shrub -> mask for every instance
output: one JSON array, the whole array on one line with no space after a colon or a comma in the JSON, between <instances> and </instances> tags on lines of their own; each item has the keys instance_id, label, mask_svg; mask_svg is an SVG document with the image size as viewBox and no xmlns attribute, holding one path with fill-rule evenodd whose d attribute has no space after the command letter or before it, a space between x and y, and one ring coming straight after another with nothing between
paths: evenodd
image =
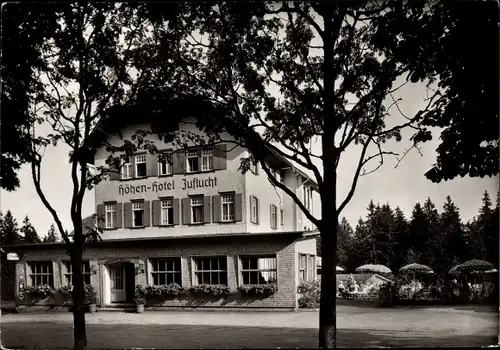
<instances>
[{"instance_id":1,"label":"shrub","mask_svg":"<svg viewBox=\"0 0 500 350\"><path fill-rule=\"evenodd\" d=\"M89 284L86 284L84 287L84 293L85 291L84 298L84 304L89 305L93 304L97 304L97 294L93 286Z\"/></svg>"},{"instance_id":2,"label":"shrub","mask_svg":"<svg viewBox=\"0 0 500 350\"><path fill-rule=\"evenodd\" d=\"M177 296L180 294L185 292L185 289L180 286L180 285L176 283L175 283L170 284L157 286L147 286L145 289L145 293L146 297L168 297Z\"/></svg>"},{"instance_id":3,"label":"shrub","mask_svg":"<svg viewBox=\"0 0 500 350\"><path fill-rule=\"evenodd\" d=\"M49 296L54 294L55 290L51 287L47 285L43 285L41 286L25 286L23 290L20 294L27 295L45 297Z\"/></svg>"},{"instance_id":4,"label":"shrub","mask_svg":"<svg viewBox=\"0 0 500 350\"><path fill-rule=\"evenodd\" d=\"M269 284L255 285L242 285L238 288L240 292L244 295L252 295L256 296L271 295L275 293L278 289L277 285L273 283Z\"/></svg>"},{"instance_id":5,"label":"shrub","mask_svg":"<svg viewBox=\"0 0 500 350\"><path fill-rule=\"evenodd\" d=\"M138 305L142 305L146 304L146 289L141 285L137 285L135 289L134 298L134 302Z\"/></svg>"},{"instance_id":6,"label":"shrub","mask_svg":"<svg viewBox=\"0 0 500 350\"><path fill-rule=\"evenodd\" d=\"M301 283L298 287L297 291L300 295L298 300L299 308L312 309L319 308L320 302L320 282L318 281L309 282Z\"/></svg>"},{"instance_id":7,"label":"shrub","mask_svg":"<svg viewBox=\"0 0 500 350\"><path fill-rule=\"evenodd\" d=\"M210 294L217 297L224 297L230 294L230 292L231 292L229 287L225 285L216 285L203 284L199 285L191 286L190 291L194 293L205 294Z\"/></svg>"}]
</instances>

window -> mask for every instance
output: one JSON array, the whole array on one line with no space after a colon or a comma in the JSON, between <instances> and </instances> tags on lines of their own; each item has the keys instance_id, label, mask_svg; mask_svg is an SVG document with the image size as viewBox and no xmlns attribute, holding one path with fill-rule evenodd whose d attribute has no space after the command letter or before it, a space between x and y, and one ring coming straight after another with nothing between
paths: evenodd
<instances>
[{"instance_id":1,"label":"window","mask_svg":"<svg viewBox=\"0 0 500 350\"><path fill-rule=\"evenodd\" d=\"M313 281L315 280L315 276L314 271L315 270L316 260L314 255L310 255L308 256L307 271L307 280L309 281Z\"/></svg>"},{"instance_id":2,"label":"window","mask_svg":"<svg viewBox=\"0 0 500 350\"><path fill-rule=\"evenodd\" d=\"M234 194L225 194L221 196L222 214L222 221L234 221L235 217L235 215Z\"/></svg>"},{"instance_id":3,"label":"window","mask_svg":"<svg viewBox=\"0 0 500 350\"><path fill-rule=\"evenodd\" d=\"M196 150L189 150L191 151L187 151L186 158L187 156L187 172L196 172L200 170L199 164L199 160L198 151Z\"/></svg>"},{"instance_id":4,"label":"window","mask_svg":"<svg viewBox=\"0 0 500 350\"><path fill-rule=\"evenodd\" d=\"M307 256L304 254L299 254L299 273L300 281L304 282L306 277L305 272L306 264L306 260Z\"/></svg>"},{"instance_id":5,"label":"window","mask_svg":"<svg viewBox=\"0 0 500 350\"><path fill-rule=\"evenodd\" d=\"M30 278L31 286L40 286L47 285L54 288L53 268L52 263L50 260L49 262L43 262L29 263L30 271Z\"/></svg>"},{"instance_id":6,"label":"window","mask_svg":"<svg viewBox=\"0 0 500 350\"><path fill-rule=\"evenodd\" d=\"M307 204L307 188L304 184L303 186L303 203L306 208L307 209L308 209Z\"/></svg>"},{"instance_id":7,"label":"window","mask_svg":"<svg viewBox=\"0 0 500 350\"><path fill-rule=\"evenodd\" d=\"M109 229L110 228L115 228L116 210L116 204L106 204L105 207L105 227Z\"/></svg>"},{"instance_id":8,"label":"window","mask_svg":"<svg viewBox=\"0 0 500 350\"><path fill-rule=\"evenodd\" d=\"M173 200L171 199L166 199L161 201L161 225L173 225L174 223L174 219L173 221L174 216L173 211Z\"/></svg>"},{"instance_id":9,"label":"window","mask_svg":"<svg viewBox=\"0 0 500 350\"><path fill-rule=\"evenodd\" d=\"M73 275L72 266L70 261L65 261L64 263L63 261L64 267L64 273L65 283L68 285L73 284L73 278L72 280ZM82 270L84 282L86 284L90 284L90 278L91 274L89 261L83 261L82 264Z\"/></svg>"},{"instance_id":10,"label":"window","mask_svg":"<svg viewBox=\"0 0 500 350\"><path fill-rule=\"evenodd\" d=\"M195 197L191 198L191 223L202 223L204 222L203 217L203 197L201 196L199 197Z\"/></svg>"},{"instance_id":11,"label":"window","mask_svg":"<svg viewBox=\"0 0 500 350\"><path fill-rule=\"evenodd\" d=\"M144 226L144 203L142 202L134 202L133 204L132 202L133 218L133 226L136 227L140 227Z\"/></svg>"},{"instance_id":12,"label":"window","mask_svg":"<svg viewBox=\"0 0 500 350\"><path fill-rule=\"evenodd\" d=\"M122 179L128 179L132 178L132 164L125 159L122 159L121 176Z\"/></svg>"},{"instance_id":13,"label":"window","mask_svg":"<svg viewBox=\"0 0 500 350\"><path fill-rule=\"evenodd\" d=\"M208 258L194 258L195 266L195 284L227 285L227 257L212 257Z\"/></svg>"},{"instance_id":14,"label":"window","mask_svg":"<svg viewBox=\"0 0 500 350\"><path fill-rule=\"evenodd\" d=\"M255 196L251 196L251 222L255 224L258 224L258 200Z\"/></svg>"},{"instance_id":15,"label":"window","mask_svg":"<svg viewBox=\"0 0 500 350\"><path fill-rule=\"evenodd\" d=\"M163 259L153 259L151 260L153 285L162 285L171 284L175 283L181 285L181 258L165 258Z\"/></svg>"},{"instance_id":16,"label":"window","mask_svg":"<svg viewBox=\"0 0 500 350\"><path fill-rule=\"evenodd\" d=\"M160 176L165 175L171 175L173 172L171 159L171 155L165 156L167 155L164 155L165 159L159 160L158 165L158 173Z\"/></svg>"},{"instance_id":17,"label":"window","mask_svg":"<svg viewBox=\"0 0 500 350\"><path fill-rule=\"evenodd\" d=\"M213 150L212 148L202 149L202 160L201 165L202 163L202 171L206 171L213 170Z\"/></svg>"},{"instance_id":18,"label":"window","mask_svg":"<svg viewBox=\"0 0 500 350\"><path fill-rule=\"evenodd\" d=\"M282 209L280 209L280 225L283 226L284 224L284 210Z\"/></svg>"},{"instance_id":19,"label":"window","mask_svg":"<svg viewBox=\"0 0 500 350\"><path fill-rule=\"evenodd\" d=\"M139 155L135 156L135 165L136 177L145 177L147 176L146 169L146 155Z\"/></svg>"},{"instance_id":20,"label":"window","mask_svg":"<svg viewBox=\"0 0 500 350\"><path fill-rule=\"evenodd\" d=\"M258 164L252 157L250 160L250 164L249 169L256 175L258 175Z\"/></svg>"},{"instance_id":21,"label":"window","mask_svg":"<svg viewBox=\"0 0 500 350\"><path fill-rule=\"evenodd\" d=\"M271 206L270 223L272 229L276 229L277 227L277 208L276 206L272 204Z\"/></svg>"},{"instance_id":22,"label":"window","mask_svg":"<svg viewBox=\"0 0 500 350\"><path fill-rule=\"evenodd\" d=\"M240 257L241 265L242 284L268 284L277 282L277 262L275 256L247 256L243 257Z\"/></svg>"}]
</instances>

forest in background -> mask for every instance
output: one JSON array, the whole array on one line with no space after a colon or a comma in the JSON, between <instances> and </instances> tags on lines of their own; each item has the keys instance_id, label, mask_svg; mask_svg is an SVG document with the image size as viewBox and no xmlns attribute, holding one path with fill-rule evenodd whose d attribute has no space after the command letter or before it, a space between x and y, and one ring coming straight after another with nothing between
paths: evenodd
<instances>
[{"instance_id":1,"label":"forest in background","mask_svg":"<svg viewBox=\"0 0 500 350\"><path fill-rule=\"evenodd\" d=\"M430 197L422 204L417 202L413 208L411 217L406 217L399 206L391 207L390 203L382 204L370 200L365 217L360 217L354 228L345 217L340 220L338 233L337 250L338 257L337 265L342 267L348 272L353 272L358 267L364 264L381 264L388 267L395 273L403 266L410 263L418 263L428 265L440 276L444 277L451 267L471 259L480 259L493 263L498 269L499 225L499 194L494 205L490 194L485 190L482 199L482 204L475 217L467 222L463 222L460 216L460 210L449 195L440 211ZM321 256L320 238L318 238L318 255Z\"/></svg>"}]
</instances>

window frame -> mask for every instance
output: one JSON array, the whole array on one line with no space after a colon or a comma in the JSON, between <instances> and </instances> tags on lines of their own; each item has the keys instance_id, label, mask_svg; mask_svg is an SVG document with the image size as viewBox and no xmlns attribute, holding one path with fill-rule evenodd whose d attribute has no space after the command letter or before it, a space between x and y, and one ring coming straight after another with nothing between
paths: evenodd
<instances>
[{"instance_id":1,"label":"window frame","mask_svg":"<svg viewBox=\"0 0 500 350\"><path fill-rule=\"evenodd\" d=\"M277 229L278 225L276 224L278 223L277 218L277 207L275 204L271 204L270 222L271 229Z\"/></svg>"},{"instance_id":2,"label":"window frame","mask_svg":"<svg viewBox=\"0 0 500 350\"><path fill-rule=\"evenodd\" d=\"M174 207L173 205L174 199L173 197L170 197L166 198L161 198L160 201L160 226L173 226L174 224ZM168 213L170 209L171 213L172 222L163 223L165 222L163 221L169 221L168 219L170 216ZM170 205L167 205L163 203L170 203ZM166 217L164 217L164 213L166 213Z\"/></svg>"},{"instance_id":3,"label":"window frame","mask_svg":"<svg viewBox=\"0 0 500 350\"><path fill-rule=\"evenodd\" d=\"M155 284L153 274L161 275L165 275L165 283L168 279L167 275L173 275L173 283L177 283L178 285L182 286L183 279L182 274L182 257L178 256L169 256L167 257L154 257L148 259L148 265L149 271L148 276L149 278L148 285L156 286L160 286L163 284ZM167 270L154 270L154 261L164 261L165 263L169 260L174 260L174 268L171 272L166 266ZM179 269L177 272L176 267L178 261L179 265ZM176 276L178 277L179 281L176 281ZM164 284L168 286L168 283ZM160 277L157 278L160 280Z\"/></svg>"},{"instance_id":4,"label":"window frame","mask_svg":"<svg viewBox=\"0 0 500 350\"><path fill-rule=\"evenodd\" d=\"M134 156L134 166L135 178L143 178L147 177L147 154L137 154L135 155ZM144 164L145 166L144 171L144 175L139 175L138 172L138 166ZM138 160L141 159L140 161Z\"/></svg>"},{"instance_id":5,"label":"window frame","mask_svg":"<svg viewBox=\"0 0 500 350\"><path fill-rule=\"evenodd\" d=\"M214 170L214 148L212 147L203 147L205 148L201 148L201 154L199 163L201 172L206 172ZM204 168L204 160L208 161L207 162L207 168Z\"/></svg>"},{"instance_id":6,"label":"window frame","mask_svg":"<svg viewBox=\"0 0 500 350\"><path fill-rule=\"evenodd\" d=\"M229 285L228 268L228 259L227 255L212 255L208 256L191 256L192 276L192 286L195 286L205 284L215 285L228 286ZM197 261L205 259L218 259L219 263L219 268L221 259L225 262L225 270L223 269L214 270L211 265L209 270L198 270L198 266ZM202 283L198 283L199 279L197 274L202 274L205 273L210 273L210 282L212 279L212 274L215 273L219 274L218 278L220 282L220 274L224 274L226 283L222 284L218 284L206 283L202 277Z\"/></svg>"},{"instance_id":7,"label":"window frame","mask_svg":"<svg viewBox=\"0 0 500 350\"><path fill-rule=\"evenodd\" d=\"M105 229L112 229L116 228L116 218L117 212L116 207L116 203L106 203L104 204L105 218ZM111 223L108 222L108 214L112 214L110 215L111 221ZM107 225L110 224L112 225Z\"/></svg>"},{"instance_id":8,"label":"window frame","mask_svg":"<svg viewBox=\"0 0 500 350\"><path fill-rule=\"evenodd\" d=\"M62 282L63 280L62 285L72 285L72 280L73 275L71 261L69 260L63 260L62 262L61 260L62 266ZM84 284L90 284L91 284L91 276L92 274L90 264L90 260L83 260L82 263L82 273L84 277ZM87 276L88 278L88 283L87 283L86 278ZM68 280L71 280L71 282L68 282Z\"/></svg>"},{"instance_id":9,"label":"window frame","mask_svg":"<svg viewBox=\"0 0 500 350\"><path fill-rule=\"evenodd\" d=\"M133 175L132 162L130 162L130 158L128 162L127 162L125 158L122 158L121 164L120 175L120 179L123 180L128 180L133 178ZM127 170L128 172L128 176L126 176L127 174Z\"/></svg>"},{"instance_id":10,"label":"window frame","mask_svg":"<svg viewBox=\"0 0 500 350\"><path fill-rule=\"evenodd\" d=\"M250 215L251 223L255 224L259 224L258 205L258 199L256 196L252 195L250 197L250 211L251 211ZM255 217L254 214L254 208L255 210ZM254 205L255 203L255 207Z\"/></svg>"},{"instance_id":11,"label":"window frame","mask_svg":"<svg viewBox=\"0 0 500 350\"><path fill-rule=\"evenodd\" d=\"M163 160L158 160L157 164L158 166L158 176L168 176L173 175L173 162L171 158L172 156L172 151L163 151L162 154L168 154L168 156ZM162 166L164 163L167 171L164 174L162 171ZM168 160L170 157L170 161Z\"/></svg>"},{"instance_id":12,"label":"window frame","mask_svg":"<svg viewBox=\"0 0 500 350\"><path fill-rule=\"evenodd\" d=\"M221 198L221 222L234 222L235 220L235 195L234 191L229 193L222 193L220 194ZM226 219L224 217L224 209L225 205L228 209L228 215ZM231 197L233 201L225 201L225 197ZM232 207L232 217L230 213Z\"/></svg>"},{"instance_id":13,"label":"window frame","mask_svg":"<svg viewBox=\"0 0 500 350\"><path fill-rule=\"evenodd\" d=\"M36 287L46 285L52 288L55 288L54 268L52 260L43 260L39 261L28 261L27 264L29 269L27 279L28 285ZM49 272L38 272L36 267L41 264L47 264ZM41 282L40 284L36 283L37 277L39 277ZM44 278L48 279L48 283L44 283ZM43 267L41 270L43 271Z\"/></svg>"},{"instance_id":14,"label":"window frame","mask_svg":"<svg viewBox=\"0 0 500 350\"><path fill-rule=\"evenodd\" d=\"M201 166L201 160L200 153L199 149L192 149L190 150L186 150L185 156L186 166L186 173L195 173L200 172ZM191 167L189 160L192 159L196 159L197 163L197 170L192 170Z\"/></svg>"},{"instance_id":15,"label":"window frame","mask_svg":"<svg viewBox=\"0 0 500 350\"><path fill-rule=\"evenodd\" d=\"M307 254L301 253L299 253L298 256L298 260L299 260L298 264L299 272L299 282L307 282ZM304 263L302 267L302 262Z\"/></svg>"},{"instance_id":16,"label":"window frame","mask_svg":"<svg viewBox=\"0 0 500 350\"><path fill-rule=\"evenodd\" d=\"M136 202L131 202L132 204L132 211L131 209L132 215L132 227L134 228L138 228L145 227L145 211L144 202L142 201L134 201ZM140 225L136 225L135 218L135 212L138 211L142 211L142 224ZM139 209L134 208L135 205L141 205L141 208Z\"/></svg>"},{"instance_id":17,"label":"window frame","mask_svg":"<svg viewBox=\"0 0 500 350\"><path fill-rule=\"evenodd\" d=\"M203 224L204 222L204 196L196 195L198 196L191 196L189 197L190 201L190 213L191 219L190 223L193 224ZM194 221L194 208L199 208L201 207L200 221ZM199 198L200 202L201 203L195 203L197 204L193 205L193 200L198 200Z\"/></svg>"},{"instance_id":18,"label":"window frame","mask_svg":"<svg viewBox=\"0 0 500 350\"><path fill-rule=\"evenodd\" d=\"M315 273L316 261L316 256L311 254L308 254L307 257L307 281L310 282L315 281L316 277Z\"/></svg>"},{"instance_id":19,"label":"window frame","mask_svg":"<svg viewBox=\"0 0 500 350\"><path fill-rule=\"evenodd\" d=\"M254 254L244 254L238 255L238 266L239 264L238 273L238 286L246 285L250 285L254 286L270 284L278 284L278 256L276 253L266 254L256 253ZM244 283L245 278L244 277L244 273L251 273L253 272L274 272L274 282L263 284L257 284L247 283L249 284ZM243 269L243 263L242 258L253 258L262 259L260 258L266 259L270 258L274 259L274 269L265 269L267 268L262 269L256 268L258 269ZM251 278L249 278L250 283Z\"/></svg>"}]
</instances>

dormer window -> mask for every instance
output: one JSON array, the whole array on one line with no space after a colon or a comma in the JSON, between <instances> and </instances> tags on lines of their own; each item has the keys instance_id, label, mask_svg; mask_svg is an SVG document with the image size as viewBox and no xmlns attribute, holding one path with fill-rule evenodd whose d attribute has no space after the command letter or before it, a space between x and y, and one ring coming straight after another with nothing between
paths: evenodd
<instances>
[{"instance_id":1,"label":"dormer window","mask_svg":"<svg viewBox=\"0 0 500 350\"><path fill-rule=\"evenodd\" d=\"M132 178L132 164L128 161L127 163L126 159L122 159L121 174L121 179L128 179Z\"/></svg>"},{"instance_id":2,"label":"dormer window","mask_svg":"<svg viewBox=\"0 0 500 350\"><path fill-rule=\"evenodd\" d=\"M147 176L146 169L147 169L146 162L146 156L144 153L143 155L139 155L135 156L135 167L136 177L145 177Z\"/></svg>"},{"instance_id":3,"label":"dormer window","mask_svg":"<svg viewBox=\"0 0 500 350\"><path fill-rule=\"evenodd\" d=\"M199 163L199 158L198 151L196 150L189 150L191 151L187 151L186 158L187 156L187 172L196 172L200 170Z\"/></svg>"},{"instance_id":4,"label":"dormer window","mask_svg":"<svg viewBox=\"0 0 500 350\"><path fill-rule=\"evenodd\" d=\"M189 173L203 171L208 171L213 170L214 166L213 153L213 148L209 147L211 148L207 148L192 150L188 150L186 153L187 163L187 167L186 172Z\"/></svg>"}]
</instances>

